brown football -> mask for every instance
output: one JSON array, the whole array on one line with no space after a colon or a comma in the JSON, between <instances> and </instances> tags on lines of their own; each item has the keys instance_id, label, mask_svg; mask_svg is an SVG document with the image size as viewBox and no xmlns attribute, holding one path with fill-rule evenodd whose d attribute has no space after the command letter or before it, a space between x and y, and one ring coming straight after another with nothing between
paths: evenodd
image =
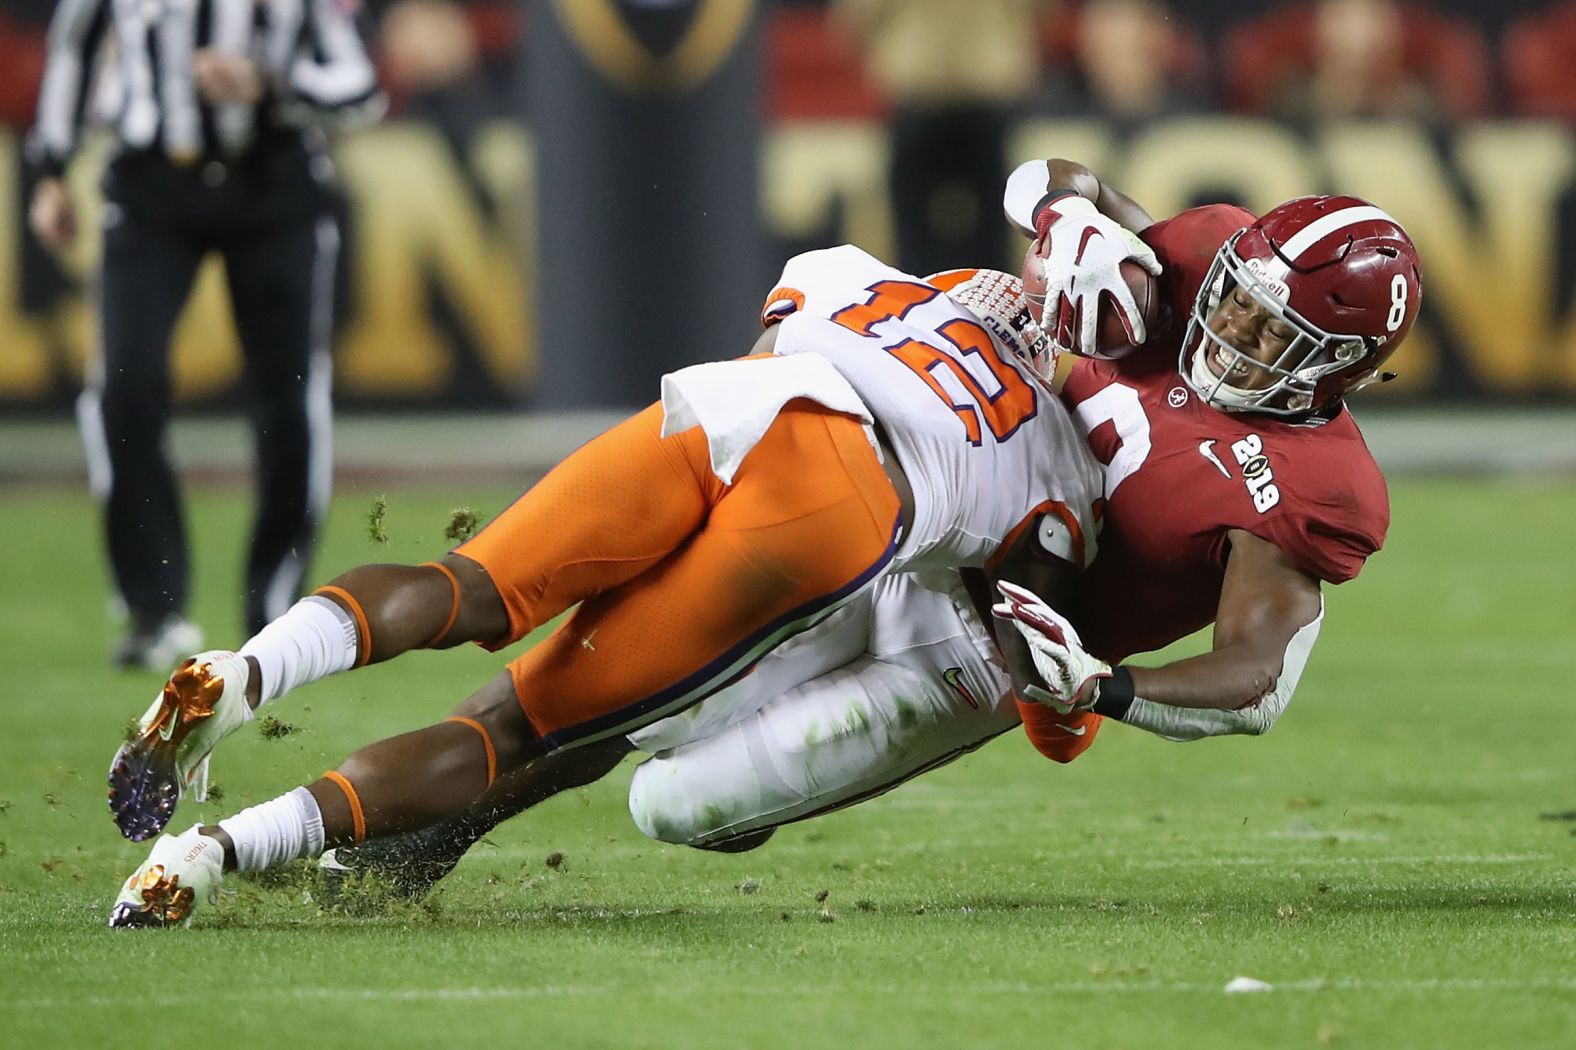
<instances>
[{"instance_id":1,"label":"brown football","mask_svg":"<svg viewBox=\"0 0 1576 1050\"><path fill-rule=\"evenodd\" d=\"M1159 324L1161 311L1158 281L1136 262L1125 260L1120 264L1120 270L1144 320L1147 334L1153 338ZM1119 359L1134 350L1115 304L1103 296L1096 338L1098 355L1110 359Z\"/></svg>"}]
</instances>

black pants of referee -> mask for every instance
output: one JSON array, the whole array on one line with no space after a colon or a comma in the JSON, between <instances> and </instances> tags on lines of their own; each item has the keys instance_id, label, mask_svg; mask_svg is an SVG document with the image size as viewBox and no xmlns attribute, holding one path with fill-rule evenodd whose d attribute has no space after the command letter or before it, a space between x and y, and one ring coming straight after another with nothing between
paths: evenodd
<instances>
[{"instance_id":1,"label":"black pants of referee","mask_svg":"<svg viewBox=\"0 0 1576 1050\"><path fill-rule=\"evenodd\" d=\"M188 549L179 485L165 450L166 426L171 414L171 337L204 256L217 252L222 258L245 364L243 386L254 437L256 461L255 516L245 571L244 618L248 635L285 610L299 594L331 483L330 340L335 263L339 239L331 194L318 180L314 158L298 145L249 166L208 163L177 168L157 153L125 153L115 159L105 177L104 243L100 291L101 356L78 406L95 490L103 501L109 561L135 633L185 613L190 586Z\"/></svg>"}]
</instances>

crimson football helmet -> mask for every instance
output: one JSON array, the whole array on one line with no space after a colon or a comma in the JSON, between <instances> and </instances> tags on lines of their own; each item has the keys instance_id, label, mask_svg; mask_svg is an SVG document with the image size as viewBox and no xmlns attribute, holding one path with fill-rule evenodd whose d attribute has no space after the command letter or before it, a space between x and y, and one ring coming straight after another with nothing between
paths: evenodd
<instances>
[{"instance_id":1,"label":"crimson football helmet","mask_svg":"<svg viewBox=\"0 0 1576 1050\"><path fill-rule=\"evenodd\" d=\"M1351 196L1309 196L1284 203L1230 237L1219 250L1194 303L1179 355L1180 374L1203 399L1222 410L1300 416L1332 410L1346 394L1385 377L1379 369L1404 339L1418 315L1422 291L1419 257L1411 238L1393 218L1367 202ZM1274 318L1295 329L1295 335L1273 362L1258 361L1212 330L1208 322L1220 303L1240 287ZM1227 383L1237 364L1268 371L1273 381L1262 389L1248 389Z\"/></svg>"}]
</instances>

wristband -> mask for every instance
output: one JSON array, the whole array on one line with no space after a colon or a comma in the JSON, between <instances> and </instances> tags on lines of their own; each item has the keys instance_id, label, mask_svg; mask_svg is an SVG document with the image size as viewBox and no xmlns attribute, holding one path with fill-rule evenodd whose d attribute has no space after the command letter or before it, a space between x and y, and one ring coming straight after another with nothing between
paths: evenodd
<instances>
[{"instance_id":1,"label":"wristband","mask_svg":"<svg viewBox=\"0 0 1576 1050\"><path fill-rule=\"evenodd\" d=\"M1069 213L1055 207L1059 202L1072 198L1067 204L1075 205L1081 202L1086 205L1086 210L1092 213L1097 211L1096 206L1074 190L1065 188L1049 190L1037 203L1032 212L1036 236L1043 238L1055 220Z\"/></svg>"},{"instance_id":2,"label":"wristband","mask_svg":"<svg viewBox=\"0 0 1576 1050\"><path fill-rule=\"evenodd\" d=\"M1037 216L1043 209L1056 200L1071 195L1075 195L1076 191L1070 188L1055 188L1047 191L1034 206L1032 213Z\"/></svg>"},{"instance_id":3,"label":"wristband","mask_svg":"<svg viewBox=\"0 0 1576 1050\"><path fill-rule=\"evenodd\" d=\"M1116 666L1111 669L1111 674L1098 682L1096 697L1091 709L1098 714L1120 720L1127 714L1135 699L1135 690L1131 671L1124 666Z\"/></svg>"}]
</instances>

